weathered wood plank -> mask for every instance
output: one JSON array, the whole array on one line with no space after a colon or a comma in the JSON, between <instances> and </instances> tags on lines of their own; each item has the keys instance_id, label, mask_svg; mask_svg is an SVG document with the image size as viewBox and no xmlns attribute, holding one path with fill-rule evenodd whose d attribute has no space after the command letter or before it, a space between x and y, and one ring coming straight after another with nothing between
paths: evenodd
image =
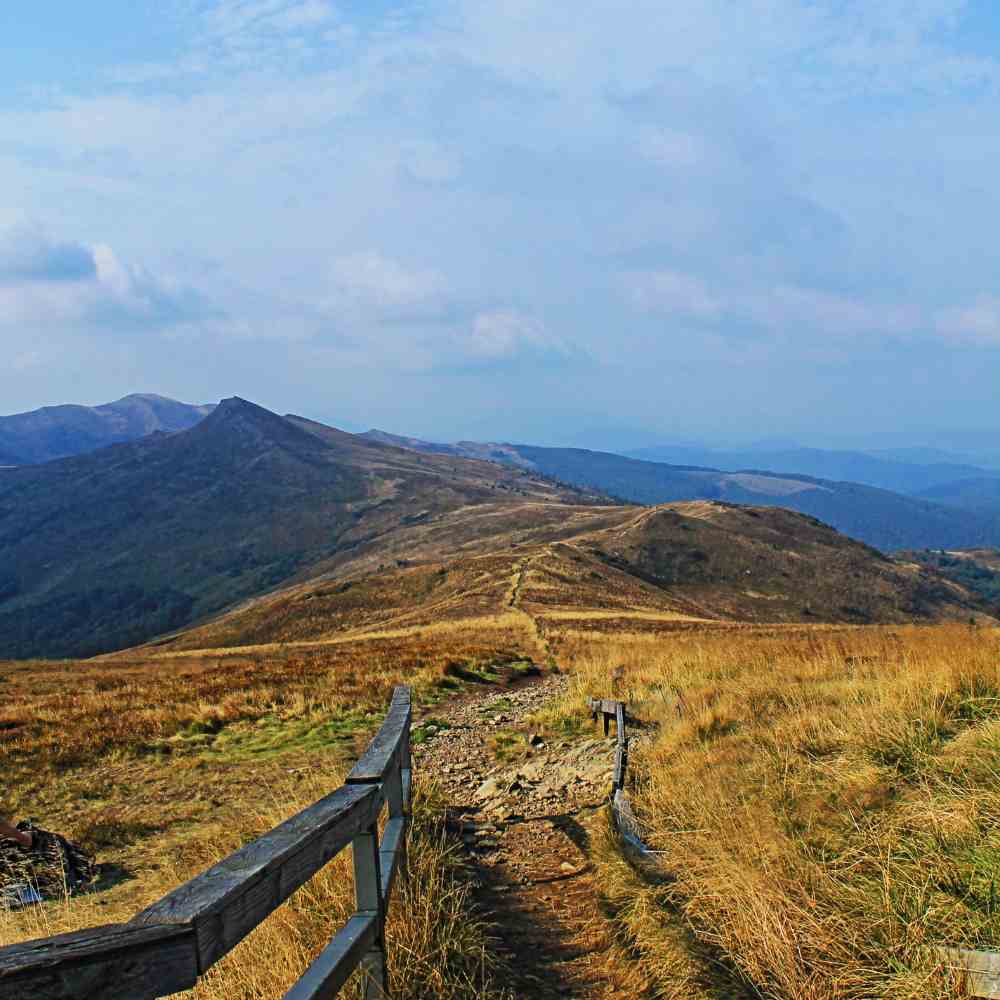
<instances>
[{"instance_id":1,"label":"weathered wood plank","mask_svg":"<svg viewBox=\"0 0 1000 1000\"><path fill-rule=\"evenodd\" d=\"M382 897L387 907L394 879L404 852L407 826L407 820L405 815L387 820L380 845L380 861Z\"/></svg>"},{"instance_id":2,"label":"weathered wood plank","mask_svg":"<svg viewBox=\"0 0 1000 1000\"><path fill-rule=\"evenodd\" d=\"M385 924L385 902L382 895L381 864L377 827L373 824L371 828L355 837L352 848L356 902L357 912L371 914L376 920L376 935L371 945L361 958L361 967L365 974L362 992L365 1000L380 1000L388 995L388 983L385 956L384 928Z\"/></svg>"},{"instance_id":3,"label":"weathered wood plank","mask_svg":"<svg viewBox=\"0 0 1000 1000\"><path fill-rule=\"evenodd\" d=\"M628 752L628 745L627 740L620 740L616 746L613 777L613 791L623 789L625 784L627 768Z\"/></svg>"},{"instance_id":4,"label":"weathered wood plank","mask_svg":"<svg viewBox=\"0 0 1000 1000\"><path fill-rule=\"evenodd\" d=\"M934 950L945 966L962 974L965 988L969 996L985 998L1000 998L1000 952L990 952L959 948L938 947Z\"/></svg>"},{"instance_id":5,"label":"weathered wood plank","mask_svg":"<svg viewBox=\"0 0 1000 1000\"><path fill-rule=\"evenodd\" d=\"M110 925L18 944L0 950L0 995L6 1000L107 1000L110 996L122 1000L148 1000L182 991L195 985L198 973L195 935L190 927Z\"/></svg>"},{"instance_id":6,"label":"weathered wood plank","mask_svg":"<svg viewBox=\"0 0 1000 1000\"><path fill-rule=\"evenodd\" d=\"M391 704L382 726L346 779L347 784L368 784L382 781L391 768L399 763L404 734L409 730L411 718L411 693L409 687L397 686L394 691Z\"/></svg>"},{"instance_id":7,"label":"weathered wood plank","mask_svg":"<svg viewBox=\"0 0 1000 1000\"><path fill-rule=\"evenodd\" d=\"M403 791L403 797L407 813L409 813L412 799L412 771L408 768L401 771L401 776Z\"/></svg>"},{"instance_id":8,"label":"weathered wood plank","mask_svg":"<svg viewBox=\"0 0 1000 1000\"><path fill-rule=\"evenodd\" d=\"M625 726L625 718L624 703L616 701L615 706L616 732L618 743L622 744L625 738L626 729Z\"/></svg>"},{"instance_id":9,"label":"weathered wood plank","mask_svg":"<svg viewBox=\"0 0 1000 1000\"><path fill-rule=\"evenodd\" d=\"M363 957L371 948L377 937L377 918L371 914L360 914L352 917L311 965L302 977L285 995L284 1000L331 1000L354 972Z\"/></svg>"},{"instance_id":10,"label":"weathered wood plank","mask_svg":"<svg viewBox=\"0 0 1000 1000\"><path fill-rule=\"evenodd\" d=\"M629 847L646 857L650 856L650 851L642 839L639 824L632 810L631 803L623 791L615 790L612 805L616 828L623 839Z\"/></svg>"},{"instance_id":11,"label":"weathered wood plank","mask_svg":"<svg viewBox=\"0 0 1000 1000\"><path fill-rule=\"evenodd\" d=\"M128 926L167 924L193 925L196 933L199 973L203 974L351 841L375 822L384 801L380 789L369 786L346 786L329 795L177 889L136 916Z\"/></svg>"}]
</instances>

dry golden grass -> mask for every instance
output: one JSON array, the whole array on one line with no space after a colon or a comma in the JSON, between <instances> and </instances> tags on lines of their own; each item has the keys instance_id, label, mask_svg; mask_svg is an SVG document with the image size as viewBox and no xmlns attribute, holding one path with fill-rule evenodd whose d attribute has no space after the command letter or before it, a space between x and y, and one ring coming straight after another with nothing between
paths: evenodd
<instances>
[{"instance_id":1,"label":"dry golden grass","mask_svg":"<svg viewBox=\"0 0 1000 1000\"><path fill-rule=\"evenodd\" d=\"M418 791L406 874L397 880L386 928L392 996L417 1000L431 996L445 1000L503 1000L505 993L497 984L496 966L487 948L488 925L472 904L457 845L447 837L433 789ZM353 881L349 848L322 870L200 981L195 989L180 995L196 1000L271 1000L285 993L353 912ZM239 823L208 839L191 841L161 856L158 872L147 887L158 895L201 871L328 792L330 785L313 780L272 790L258 809L244 812ZM135 910L97 894L13 913L0 913L0 945L90 925L129 920ZM360 996L356 984L344 996Z\"/></svg>"},{"instance_id":2,"label":"dry golden grass","mask_svg":"<svg viewBox=\"0 0 1000 1000\"><path fill-rule=\"evenodd\" d=\"M535 652L535 637L518 617L497 617L472 622L458 634L447 628L409 630L402 635L368 637L315 649L278 646L264 650L224 649L207 654L166 656L151 650L88 661L0 663L0 767L5 775L6 794L16 801L20 782L38 783L53 769L60 771L121 758L125 755L170 754L200 743L216 743L218 734L238 735L240 724L266 722L278 726L287 722L302 727L349 723L356 728L375 725L396 683L411 683L420 698L440 696L453 686L443 669L453 662L514 660Z\"/></svg>"},{"instance_id":3,"label":"dry golden grass","mask_svg":"<svg viewBox=\"0 0 1000 1000\"><path fill-rule=\"evenodd\" d=\"M31 816L95 850L103 869L96 893L0 916L0 944L127 919L159 896L339 785L346 766L380 724L393 684L411 683L419 700L431 703L461 688L461 680L488 665L523 658L538 642L522 620L488 619L472 623L459 634L450 629L413 630L404 637L374 638L320 650L281 648L265 653L231 650L211 656L143 657L142 652L96 661L55 663L27 662L0 664L0 767L4 776L2 812ZM418 805L408 878L398 883L388 931L394 996L498 999L482 919L473 911L456 847L445 838L442 806L424 791ZM353 887L349 850L303 888L200 984L192 997L256 1000L282 995L350 913Z\"/></svg>"},{"instance_id":4,"label":"dry golden grass","mask_svg":"<svg viewBox=\"0 0 1000 1000\"><path fill-rule=\"evenodd\" d=\"M659 726L633 757L634 802L661 857L665 879L655 885L637 876L609 846L598 852L603 891L618 925L660 997L720 998L744 995L806 1000L842 998L942 998L958 995L929 947L940 944L995 947L1000 938L1000 649L996 631L941 626L818 630L800 629L690 633L666 637L566 639L575 674L573 698L552 716L579 718L587 694L608 696L616 686L637 716Z\"/></svg>"}]
</instances>

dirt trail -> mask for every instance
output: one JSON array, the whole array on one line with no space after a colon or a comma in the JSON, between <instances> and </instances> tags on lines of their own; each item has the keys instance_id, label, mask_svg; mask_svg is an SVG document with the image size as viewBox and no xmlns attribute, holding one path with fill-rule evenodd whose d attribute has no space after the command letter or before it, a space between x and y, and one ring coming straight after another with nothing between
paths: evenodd
<instances>
[{"instance_id":1,"label":"dirt trail","mask_svg":"<svg viewBox=\"0 0 1000 1000\"><path fill-rule=\"evenodd\" d=\"M525 760L498 764L495 747L520 755L529 748L526 718L566 690L567 678L557 675L529 682L515 690L491 693L438 707L424 717L424 733L431 731L426 741L414 749L416 773L438 781L448 797L450 822L460 829L469 857L480 903L496 922L496 951L509 962L512 972L509 984L516 998L574 997L589 1000L610 996L599 893L592 877L588 857L592 827L605 820L600 810L607 798L613 758L612 742L599 737L562 741L532 746ZM427 725L429 715L443 726Z\"/></svg>"},{"instance_id":2,"label":"dirt trail","mask_svg":"<svg viewBox=\"0 0 1000 1000\"><path fill-rule=\"evenodd\" d=\"M546 660L550 659L552 651L551 646L536 618L524 609L521 603L522 594L525 578L533 563L551 553L550 547L546 547L542 553L533 555L515 565L511 579L511 584L506 603L510 611L517 614L525 619L536 641L539 650Z\"/></svg>"}]
</instances>

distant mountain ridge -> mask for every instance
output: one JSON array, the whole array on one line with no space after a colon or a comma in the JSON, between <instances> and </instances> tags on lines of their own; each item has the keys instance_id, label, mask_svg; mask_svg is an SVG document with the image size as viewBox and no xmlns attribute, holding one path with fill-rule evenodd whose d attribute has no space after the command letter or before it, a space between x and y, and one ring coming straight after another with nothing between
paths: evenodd
<instances>
[{"instance_id":1,"label":"distant mountain ridge","mask_svg":"<svg viewBox=\"0 0 1000 1000\"><path fill-rule=\"evenodd\" d=\"M569 505L595 499L592 494L553 485L539 476L508 466L421 454L373 442L296 417L282 417L246 401L232 397L189 430L109 446L92 453L6 471L0 477L0 657L88 655L139 642L271 589L300 573L319 572L350 554L354 558L395 530L469 505L488 504L510 507L531 498Z\"/></svg>"},{"instance_id":2,"label":"distant mountain ridge","mask_svg":"<svg viewBox=\"0 0 1000 1000\"><path fill-rule=\"evenodd\" d=\"M975 477L944 484L922 491L921 496L930 501L980 512L1000 514L1000 479Z\"/></svg>"},{"instance_id":3,"label":"distant mountain ridge","mask_svg":"<svg viewBox=\"0 0 1000 1000\"><path fill-rule=\"evenodd\" d=\"M686 470L596 453L472 444L473 457L424 451L348 433L296 416L281 416L234 396L188 430L151 435L78 456L7 470L0 477L0 658L81 656L111 651L201 623L208 627L222 611L248 608L255 623L249 630L231 618L233 642L242 637L327 634L345 626L341 613L361 599L360 580L381 580L363 614L379 616L386 602L415 602L430 623L441 619L436 597L453 593L460 616L506 613L516 578L535 588L526 560L551 567L552 586L539 584L537 604L556 599L558 579L576 579L571 589L599 609L631 593L641 610L685 618L859 621L933 620L981 612L968 592L912 565L903 567L814 518L774 507L808 496L842 495L828 484L796 478ZM638 508L608 499L603 489L563 485L572 478L600 481L635 492L723 494L669 508ZM273 592L307 587L290 605L270 601ZM751 497L764 497L772 508L733 506ZM505 461L481 461L480 454L508 456ZM571 603L554 614L575 613Z\"/></svg>"},{"instance_id":4,"label":"distant mountain ridge","mask_svg":"<svg viewBox=\"0 0 1000 1000\"><path fill-rule=\"evenodd\" d=\"M834 481L797 473L774 473L755 466L734 472L695 465L674 465L582 449L540 447L517 444L475 444L462 442L452 445L431 445L457 455L475 454L528 468L572 485L598 490L626 501L645 504L658 504L689 500L718 500L731 503L785 507L817 518L841 531L883 551L929 547L965 548L1000 544L1000 512L963 510L855 482ZM408 439L418 451L428 446L426 442Z\"/></svg>"},{"instance_id":5,"label":"distant mountain ridge","mask_svg":"<svg viewBox=\"0 0 1000 1000\"><path fill-rule=\"evenodd\" d=\"M985 469L974 465L940 461L925 463L877 456L863 452L802 448L774 450L718 450L684 446L659 446L628 451L626 457L669 464L694 465L728 471L755 469L784 475L797 474L827 480L851 482L900 493L917 495L926 490L960 480L979 477L1000 481L1000 471Z\"/></svg>"},{"instance_id":6,"label":"distant mountain ridge","mask_svg":"<svg viewBox=\"0 0 1000 1000\"><path fill-rule=\"evenodd\" d=\"M31 465L91 452L109 445L138 439L158 431L169 433L185 430L195 425L212 412L214 406L187 404L154 394L131 394L114 402L92 407L72 404L46 407L32 411L0 417L0 465Z\"/></svg>"}]
</instances>

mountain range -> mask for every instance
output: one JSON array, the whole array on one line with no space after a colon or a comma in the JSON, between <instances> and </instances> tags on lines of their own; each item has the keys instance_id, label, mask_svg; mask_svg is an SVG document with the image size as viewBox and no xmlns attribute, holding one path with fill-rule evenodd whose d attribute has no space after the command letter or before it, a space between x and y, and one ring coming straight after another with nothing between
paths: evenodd
<instances>
[{"instance_id":1,"label":"mountain range","mask_svg":"<svg viewBox=\"0 0 1000 1000\"><path fill-rule=\"evenodd\" d=\"M576 449L465 442L446 445L393 436L380 431L368 431L369 438L427 452L486 458L534 471L576 486L597 490L631 503L656 504L698 499L764 506L786 507L820 519L839 530L886 552L906 548L966 548L1000 543L1000 507L960 510L924 499L856 483L826 480L795 473L777 474L756 469L733 472L695 466L673 465L625 457L617 454Z\"/></svg>"},{"instance_id":2,"label":"mountain range","mask_svg":"<svg viewBox=\"0 0 1000 1000\"><path fill-rule=\"evenodd\" d=\"M556 481L597 476L574 472L573 459L592 469L591 453L549 456L548 449L516 448L516 460L494 461L409 448L345 432L293 415L284 417L233 397L188 430L150 436L70 458L5 471L0 477L0 657L89 655L131 645L220 615L250 615L270 591L306 586L312 596L290 612L269 616L265 631L337 627L322 606L349 606L368 586L384 596L363 606L378 615L405 596L437 621L454 587L464 608L496 609L529 559L552 575L538 601L553 601L564 584L599 607L624 601L634 610L686 619L877 621L925 620L983 611L968 591L910 563L897 563L811 517L765 506L747 507L682 497L667 507L638 508L610 500L597 489ZM702 474L608 455L614 462L697 479ZM825 488L781 480L776 489L821 493ZM243 622L229 638L249 642L255 632ZM754 484L739 480L733 489L741 497Z\"/></svg>"},{"instance_id":3,"label":"mountain range","mask_svg":"<svg viewBox=\"0 0 1000 1000\"><path fill-rule=\"evenodd\" d=\"M975 477L939 485L922 491L920 496L937 503L988 513L1000 510L1000 479L994 478Z\"/></svg>"},{"instance_id":4,"label":"mountain range","mask_svg":"<svg viewBox=\"0 0 1000 1000\"><path fill-rule=\"evenodd\" d=\"M40 463L93 451L111 444L134 440L158 431L168 433L189 429L210 413L212 406L186 404L153 394L132 394L114 402L92 407L71 404L46 407L32 411L0 417L0 466L16 466Z\"/></svg>"},{"instance_id":5,"label":"mountain range","mask_svg":"<svg viewBox=\"0 0 1000 1000\"><path fill-rule=\"evenodd\" d=\"M686 446L658 446L626 452L627 456L647 461L705 467L726 471L753 469L784 474L795 473L820 479L851 482L896 492L914 494L964 479L979 478L993 480L1000 486L1000 470L991 470L968 464L949 461L920 462L912 459L901 461L862 452L801 448L775 450L763 449L728 451Z\"/></svg>"}]
</instances>

